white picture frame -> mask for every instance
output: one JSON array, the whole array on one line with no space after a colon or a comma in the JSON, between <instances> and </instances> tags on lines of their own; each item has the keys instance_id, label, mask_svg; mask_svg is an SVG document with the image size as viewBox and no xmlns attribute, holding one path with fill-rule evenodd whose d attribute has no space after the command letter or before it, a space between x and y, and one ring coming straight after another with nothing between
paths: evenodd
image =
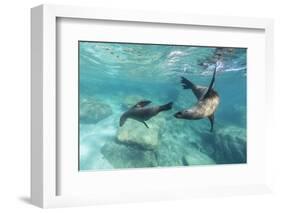
<instances>
[{"instance_id":1,"label":"white picture frame","mask_svg":"<svg viewBox=\"0 0 281 213\"><path fill-rule=\"evenodd\" d=\"M248 194L270 192L270 174L268 162L265 157L266 151L262 149L270 145L273 135L272 119L273 99L271 93L273 80L273 21L269 19L207 16L199 15L154 13L142 11L128 11L67 6L42 5L31 9L31 51L32 61L31 65L32 89L31 93L32 97L31 109L32 113L31 122L31 198L32 203L43 208L54 207L98 204L99 203L132 202L151 200L180 199L189 197L216 195ZM57 78L57 36L58 22L59 18L69 19L111 21L118 21L119 25L128 22L150 24L166 26L172 30L172 26L197 26L215 29L215 28L231 30L256 30L263 33L262 42L264 41L264 58L262 59L264 67L260 72L261 77L257 77L257 82L262 82L264 86L259 90L264 95L261 109L264 115L259 122L263 122L265 131L257 133L257 137L264 138L259 150L264 157L260 160L266 163L259 168L256 174L261 174L262 178L256 179L251 185L248 181L228 182L214 185L204 185L200 187L198 183L193 183L194 188L186 184L183 178L168 177L177 180L177 185L164 186L165 182L160 183L158 187L150 189L141 184L144 190L123 190L111 192L107 190L102 192L102 188L94 195L82 192L78 194L58 194L58 185L65 180L59 177L61 168L58 164L59 154L57 141L58 137L57 122L57 113L58 101L57 89L60 83ZM124 178L129 175L158 178L171 172L177 175L186 175L185 170L181 169L158 169L123 171L121 170L103 174L100 178L109 180L114 177ZM231 167L227 170L239 172L241 168ZM190 170L196 176L200 171ZM257 103L257 99L253 98L251 104ZM251 116L251 122L255 123L254 116ZM257 88L257 84L250 84L253 88ZM253 78L249 77L248 81L253 82ZM241 170L247 170L246 166ZM72 182L67 185L75 184Z\"/></svg>"}]
</instances>

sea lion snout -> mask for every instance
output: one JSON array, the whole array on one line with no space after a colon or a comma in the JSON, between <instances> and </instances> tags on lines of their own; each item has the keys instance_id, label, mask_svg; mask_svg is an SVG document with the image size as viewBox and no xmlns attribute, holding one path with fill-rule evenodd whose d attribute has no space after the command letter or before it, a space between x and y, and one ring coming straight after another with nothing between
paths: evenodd
<instances>
[{"instance_id":1,"label":"sea lion snout","mask_svg":"<svg viewBox=\"0 0 281 213\"><path fill-rule=\"evenodd\" d=\"M174 117L181 119L189 119L193 120L194 118L194 114L192 110L182 110L184 111L180 111L174 114Z\"/></svg>"},{"instance_id":2,"label":"sea lion snout","mask_svg":"<svg viewBox=\"0 0 281 213\"><path fill-rule=\"evenodd\" d=\"M174 114L174 117L178 118L182 118L183 113L182 112L178 112Z\"/></svg>"}]
</instances>

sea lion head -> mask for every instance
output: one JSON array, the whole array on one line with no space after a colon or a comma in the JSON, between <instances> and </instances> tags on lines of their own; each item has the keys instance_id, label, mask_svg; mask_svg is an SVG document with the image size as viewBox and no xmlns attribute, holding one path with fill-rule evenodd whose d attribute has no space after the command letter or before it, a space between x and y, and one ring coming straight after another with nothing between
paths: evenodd
<instances>
[{"instance_id":1,"label":"sea lion head","mask_svg":"<svg viewBox=\"0 0 281 213\"><path fill-rule=\"evenodd\" d=\"M180 111L174 114L174 117L181 119L193 119L194 117L194 112L192 110L188 109L182 111Z\"/></svg>"}]
</instances>

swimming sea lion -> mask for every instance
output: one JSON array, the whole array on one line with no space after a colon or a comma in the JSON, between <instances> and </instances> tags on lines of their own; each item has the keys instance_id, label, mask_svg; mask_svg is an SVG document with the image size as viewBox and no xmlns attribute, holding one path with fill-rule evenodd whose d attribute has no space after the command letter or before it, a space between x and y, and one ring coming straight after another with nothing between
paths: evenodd
<instances>
[{"instance_id":1,"label":"swimming sea lion","mask_svg":"<svg viewBox=\"0 0 281 213\"><path fill-rule=\"evenodd\" d=\"M136 105L135 105L132 107L121 116L119 125L122 126L123 126L127 119L130 118L138 121L142 123L148 128L149 128L147 124L144 122L146 121L158 114L159 112L164 111L170 110L172 107L173 102L170 102L167 104L161 106L145 107L151 103L151 101L146 100L138 102Z\"/></svg>"},{"instance_id":2,"label":"swimming sea lion","mask_svg":"<svg viewBox=\"0 0 281 213\"><path fill-rule=\"evenodd\" d=\"M217 65L214 70L211 82L208 88L194 84L186 78L182 77L181 83L183 84L183 88L186 89L191 89L196 97L197 97L198 101L193 107L177 112L174 116L179 119L196 120L204 118L208 118L209 119L211 124L211 130L210 128L211 133L213 131L214 119L214 114L219 104L220 99L218 93L214 90L213 89L213 85L214 85L217 68Z\"/></svg>"}]
</instances>

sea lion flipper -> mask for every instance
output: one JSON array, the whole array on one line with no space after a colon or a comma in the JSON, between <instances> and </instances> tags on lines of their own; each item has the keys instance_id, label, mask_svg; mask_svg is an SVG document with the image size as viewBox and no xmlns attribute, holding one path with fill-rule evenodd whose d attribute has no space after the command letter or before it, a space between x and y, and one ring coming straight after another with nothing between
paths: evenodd
<instances>
[{"instance_id":1,"label":"sea lion flipper","mask_svg":"<svg viewBox=\"0 0 281 213\"><path fill-rule=\"evenodd\" d=\"M210 132L214 131L213 130L214 120L214 114L213 114L207 118L209 119L211 125Z\"/></svg>"},{"instance_id":2,"label":"sea lion flipper","mask_svg":"<svg viewBox=\"0 0 281 213\"><path fill-rule=\"evenodd\" d=\"M152 102L148 100L143 100L141 101L140 101L133 106L133 108L138 107L144 107L150 104Z\"/></svg>"},{"instance_id":3,"label":"sea lion flipper","mask_svg":"<svg viewBox=\"0 0 281 213\"><path fill-rule=\"evenodd\" d=\"M209 96L214 84L215 80L216 73L217 69L217 64L216 64L213 74L211 82L206 93L204 94L203 99Z\"/></svg>"},{"instance_id":4,"label":"sea lion flipper","mask_svg":"<svg viewBox=\"0 0 281 213\"><path fill-rule=\"evenodd\" d=\"M184 90L185 89L192 89L194 86L194 84L190 81L184 77L181 77L181 82Z\"/></svg>"},{"instance_id":5,"label":"sea lion flipper","mask_svg":"<svg viewBox=\"0 0 281 213\"><path fill-rule=\"evenodd\" d=\"M150 127L144 122L146 121L141 122L148 128Z\"/></svg>"},{"instance_id":6,"label":"sea lion flipper","mask_svg":"<svg viewBox=\"0 0 281 213\"><path fill-rule=\"evenodd\" d=\"M119 126L122 127L126 121L127 119L126 113L124 113L120 118L119 122Z\"/></svg>"},{"instance_id":7,"label":"sea lion flipper","mask_svg":"<svg viewBox=\"0 0 281 213\"><path fill-rule=\"evenodd\" d=\"M204 96L206 93L208 89L209 88L198 85L193 84L192 82L184 77L181 77L181 82L184 90L185 89L191 89L194 94L198 100L199 100L204 97Z\"/></svg>"}]
</instances>

